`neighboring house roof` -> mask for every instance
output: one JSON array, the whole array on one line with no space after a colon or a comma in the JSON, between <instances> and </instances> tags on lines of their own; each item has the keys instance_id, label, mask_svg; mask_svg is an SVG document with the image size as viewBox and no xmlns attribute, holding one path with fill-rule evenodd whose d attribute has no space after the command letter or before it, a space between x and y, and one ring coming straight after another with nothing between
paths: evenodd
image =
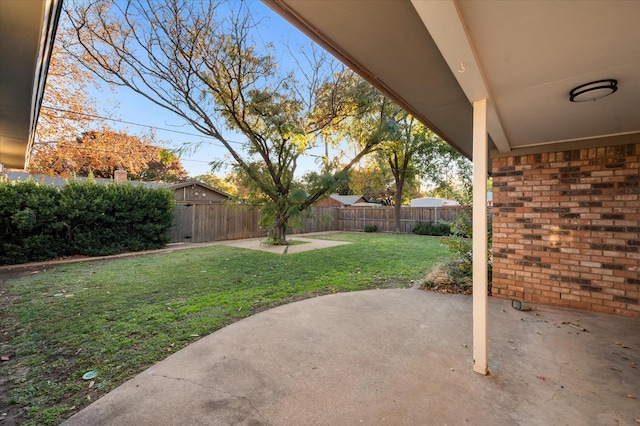
<instances>
[{"instance_id":1,"label":"neighboring house roof","mask_svg":"<svg viewBox=\"0 0 640 426\"><path fill-rule=\"evenodd\" d=\"M344 205L349 205L354 204L361 198L360 196L352 195L347 195L331 194L330 197L331 198L339 202Z\"/></svg>"},{"instance_id":2,"label":"neighboring house roof","mask_svg":"<svg viewBox=\"0 0 640 426\"><path fill-rule=\"evenodd\" d=\"M349 206L358 203L366 203L367 201L363 196L359 195L340 195L336 193L331 193L330 198L340 203L345 206Z\"/></svg>"},{"instance_id":3,"label":"neighboring house roof","mask_svg":"<svg viewBox=\"0 0 640 426\"><path fill-rule=\"evenodd\" d=\"M9 181L23 181L32 180L49 186L60 187L66 185L68 181L74 179L80 181L85 181L89 178L83 177L77 177L69 179L60 177L54 177L42 175L32 175L28 172L20 171L8 171L4 173ZM222 191L216 189L202 182L192 181L175 184L164 182L148 182L131 180L127 180L126 183L136 186L142 186L153 189L158 188L166 188L174 190L195 185L202 187L219 194L224 197L230 198L230 195ZM99 184L106 184L115 183L116 181L112 179L102 178L94 178L93 180Z\"/></svg>"},{"instance_id":4,"label":"neighboring house roof","mask_svg":"<svg viewBox=\"0 0 640 426\"><path fill-rule=\"evenodd\" d=\"M5 174L9 181L23 181L32 180L49 186L62 187L70 180L86 181L89 178L83 177L65 178L57 176L36 175L32 175L28 172L20 171L7 171ZM162 182L126 181L135 186L143 186L151 188L167 187L173 184ZM116 182L112 179L102 178L93 178L94 181L99 184L107 184Z\"/></svg>"}]
</instances>

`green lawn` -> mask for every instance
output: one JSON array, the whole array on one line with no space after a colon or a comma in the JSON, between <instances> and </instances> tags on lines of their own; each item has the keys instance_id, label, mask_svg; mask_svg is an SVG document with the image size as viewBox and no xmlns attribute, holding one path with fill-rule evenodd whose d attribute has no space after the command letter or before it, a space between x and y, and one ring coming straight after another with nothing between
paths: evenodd
<instances>
[{"instance_id":1,"label":"green lawn","mask_svg":"<svg viewBox=\"0 0 640 426\"><path fill-rule=\"evenodd\" d=\"M116 260L80 263L23 275L0 278L0 326L2 330L0 354L11 359L0 363L0 412L17 421L35 424L57 424L137 373L201 337L235 321L270 307L319 294L379 288L411 286L410 281L424 277L434 264L448 256L437 238L412 235L342 233L316 237L354 242L349 245L285 255L220 246L177 251ZM91 369L99 373L93 381L81 379Z\"/></svg>"}]
</instances>

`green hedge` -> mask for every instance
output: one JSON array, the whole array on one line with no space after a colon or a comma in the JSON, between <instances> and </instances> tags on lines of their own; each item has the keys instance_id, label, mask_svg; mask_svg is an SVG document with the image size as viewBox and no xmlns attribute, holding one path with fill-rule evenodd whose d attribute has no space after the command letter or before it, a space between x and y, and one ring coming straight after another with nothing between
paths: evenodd
<instances>
[{"instance_id":1,"label":"green hedge","mask_svg":"<svg viewBox=\"0 0 640 426\"><path fill-rule=\"evenodd\" d=\"M449 223L442 221L436 223L426 222L418 222L413 229L413 233L421 235L440 236L449 236L451 233L451 226Z\"/></svg>"},{"instance_id":2,"label":"green hedge","mask_svg":"<svg viewBox=\"0 0 640 426\"><path fill-rule=\"evenodd\" d=\"M173 218L173 195L170 190L135 187L130 184L116 184L100 185L90 181L84 182L72 180L59 189L28 181L11 183L0 181L0 265L46 260L68 255L104 255L163 247L168 241Z\"/></svg>"}]
</instances>

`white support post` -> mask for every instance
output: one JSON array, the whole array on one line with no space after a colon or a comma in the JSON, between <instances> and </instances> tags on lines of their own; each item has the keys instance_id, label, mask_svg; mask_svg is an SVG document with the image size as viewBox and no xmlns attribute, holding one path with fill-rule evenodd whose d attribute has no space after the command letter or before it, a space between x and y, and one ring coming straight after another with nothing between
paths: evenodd
<instances>
[{"instance_id":1,"label":"white support post","mask_svg":"<svg viewBox=\"0 0 640 426\"><path fill-rule=\"evenodd\" d=\"M487 321L488 284L487 231L487 192L488 158L487 111L487 99L482 99L473 102L473 245L473 371L483 375L488 374Z\"/></svg>"}]
</instances>

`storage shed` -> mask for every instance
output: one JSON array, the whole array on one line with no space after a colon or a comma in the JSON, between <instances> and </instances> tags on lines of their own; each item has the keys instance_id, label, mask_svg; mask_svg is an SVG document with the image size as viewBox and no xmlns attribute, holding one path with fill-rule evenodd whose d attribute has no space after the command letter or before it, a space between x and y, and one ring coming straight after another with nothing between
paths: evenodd
<instances>
[{"instance_id":1,"label":"storage shed","mask_svg":"<svg viewBox=\"0 0 640 426\"><path fill-rule=\"evenodd\" d=\"M229 200L230 195L216 189L202 182L191 181L172 185L167 187L174 191L176 203L189 202L203 204L221 203Z\"/></svg>"}]
</instances>

